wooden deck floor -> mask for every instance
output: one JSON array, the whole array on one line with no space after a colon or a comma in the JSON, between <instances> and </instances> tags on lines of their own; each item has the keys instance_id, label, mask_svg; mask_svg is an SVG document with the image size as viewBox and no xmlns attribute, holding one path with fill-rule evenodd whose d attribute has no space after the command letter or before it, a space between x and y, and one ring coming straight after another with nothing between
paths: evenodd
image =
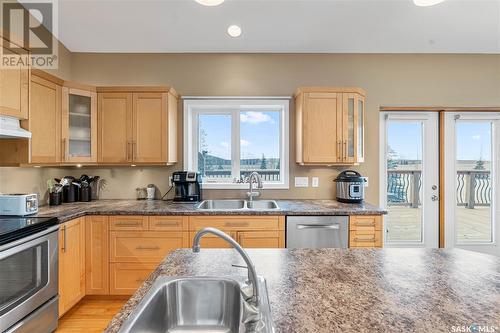
<instances>
[{"instance_id":1,"label":"wooden deck floor","mask_svg":"<svg viewBox=\"0 0 500 333\"><path fill-rule=\"evenodd\" d=\"M386 219L389 231L387 235L387 239L393 241L401 241L405 240L420 241L421 233L421 208L413 208L397 206L392 206L388 208L389 213ZM458 236L460 240L467 241L489 241L491 238L491 212L490 207L477 207L473 209L469 209L464 207L457 207Z\"/></svg>"},{"instance_id":2,"label":"wooden deck floor","mask_svg":"<svg viewBox=\"0 0 500 333\"><path fill-rule=\"evenodd\" d=\"M100 333L105 329L112 318L121 308L129 297L98 298L92 297L86 297L59 319L59 326L55 333Z\"/></svg>"}]
</instances>

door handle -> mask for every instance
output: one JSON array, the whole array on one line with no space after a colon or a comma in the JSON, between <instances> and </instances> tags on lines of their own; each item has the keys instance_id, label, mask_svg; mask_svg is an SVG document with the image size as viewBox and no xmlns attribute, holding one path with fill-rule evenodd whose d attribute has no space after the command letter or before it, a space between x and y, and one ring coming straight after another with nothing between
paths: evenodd
<instances>
[{"instance_id":1,"label":"door handle","mask_svg":"<svg viewBox=\"0 0 500 333\"><path fill-rule=\"evenodd\" d=\"M347 142L348 141L344 140L344 151L343 156L344 162L347 158Z\"/></svg>"},{"instance_id":2,"label":"door handle","mask_svg":"<svg viewBox=\"0 0 500 333\"><path fill-rule=\"evenodd\" d=\"M66 138L62 139L62 158L63 162L66 162L67 161L66 144Z\"/></svg>"},{"instance_id":3,"label":"door handle","mask_svg":"<svg viewBox=\"0 0 500 333\"><path fill-rule=\"evenodd\" d=\"M342 144L340 140L338 140L337 145L337 160L341 160L342 158L341 144Z\"/></svg>"},{"instance_id":4,"label":"door handle","mask_svg":"<svg viewBox=\"0 0 500 333\"><path fill-rule=\"evenodd\" d=\"M66 252L66 237L67 239L66 234L66 225L64 225L62 226L63 236L63 242L62 247L61 249L63 253Z\"/></svg>"},{"instance_id":5,"label":"door handle","mask_svg":"<svg viewBox=\"0 0 500 333\"><path fill-rule=\"evenodd\" d=\"M438 201L439 199L437 195L432 195L431 198L432 201Z\"/></svg>"},{"instance_id":6,"label":"door handle","mask_svg":"<svg viewBox=\"0 0 500 333\"><path fill-rule=\"evenodd\" d=\"M327 224L329 225L321 224L314 224L308 225L302 224L298 224L297 227L297 229L301 230L306 229L329 229L338 230L340 229L340 225L338 224Z\"/></svg>"}]
</instances>

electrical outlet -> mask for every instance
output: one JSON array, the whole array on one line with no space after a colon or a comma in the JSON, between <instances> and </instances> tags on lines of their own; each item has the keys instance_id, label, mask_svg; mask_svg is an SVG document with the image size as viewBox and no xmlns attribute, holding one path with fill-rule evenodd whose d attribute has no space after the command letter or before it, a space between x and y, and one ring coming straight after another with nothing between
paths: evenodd
<instances>
[{"instance_id":1,"label":"electrical outlet","mask_svg":"<svg viewBox=\"0 0 500 333\"><path fill-rule=\"evenodd\" d=\"M172 187L172 176L169 176L168 179L169 187Z\"/></svg>"},{"instance_id":2,"label":"electrical outlet","mask_svg":"<svg viewBox=\"0 0 500 333\"><path fill-rule=\"evenodd\" d=\"M309 187L309 183L308 185L309 180L308 177L295 177L295 187Z\"/></svg>"},{"instance_id":3,"label":"electrical outlet","mask_svg":"<svg viewBox=\"0 0 500 333\"><path fill-rule=\"evenodd\" d=\"M319 187L319 177L312 177L312 187L315 188Z\"/></svg>"}]
</instances>

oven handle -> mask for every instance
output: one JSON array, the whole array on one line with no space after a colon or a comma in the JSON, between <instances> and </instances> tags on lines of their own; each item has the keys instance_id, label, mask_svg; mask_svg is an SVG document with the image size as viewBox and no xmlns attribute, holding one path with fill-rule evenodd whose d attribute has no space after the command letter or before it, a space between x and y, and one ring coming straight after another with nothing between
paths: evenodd
<instances>
[{"instance_id":1,"label":"oven handle","mask_svg":"<svg viewBox=\"0 0 500 333\"><path fill-rule=\"evenodd\" d=\"M39 238L46 235L56 231L59 229L59 225L55 225L55 226L50 227L45 230L26 237L20 239L10 243L0 246L0 252L2 252L12 248L15 247L19 246L23 244ZM25 248L23 247L20 249L22 250Z\"/></svg>"},{"instance_id":2,"label":"oven handle","mask_svg":"<svg viewBox=\"0 0 500 333\"><path fill-rule=\"evenodd\" d=\"M331 229L338 230L340 229L340 225L338 224L313 224L309 225L301 224L297 224L296 228L300 230L307 229Z\"/></svg>"}]
</instances>

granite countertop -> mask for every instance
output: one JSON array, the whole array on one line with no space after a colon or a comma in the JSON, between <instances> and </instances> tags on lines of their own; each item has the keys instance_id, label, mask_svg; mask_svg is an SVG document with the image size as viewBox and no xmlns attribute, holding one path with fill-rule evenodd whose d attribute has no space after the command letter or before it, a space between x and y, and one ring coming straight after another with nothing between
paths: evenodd
<instances>
[{"instance_id":1,"label":"granite countertop","mask_svg":"<svg viewBox=\"0 0 500 333\"><path fill-rule=\"evenodd\" d=\"M449 250L441 249L298 249L294 250L278 249L250 249L248 253L256 265L257 273L266 278L272 313L277 332L452 332L456 326L483 325L496 327L495 331L500 330L500 258L488 255L456 249ZM241 257L232 249L203 249L196 254L187 249L175 251L163 261L113 319L105 331L109 333L116 332L143 297L158 276L241 276L245 274L241 269L232 267L231 264L243 264Z\"/></svg>"},{"instance_id":2,"label":"granite countertop","mask_svg":"<svg viewBox=\"0 0 500 333\"><path fill-rule=\"evenodd\" d=\"M171 201L152 200L154 201L140 200L99 200L86 203L81 202L75 203L68 203L57 206L46 206L40 207L39 212L36 216L43 216L58 217L61 222L66 221L86 215L377 215L387 213L383 209L367 203L361 204L351 204L341 203L334 200L277 200L280 209L276 210L200 210L195 208L196 204L184 203L175 203Z\"/></svg>"}]
</instances>

